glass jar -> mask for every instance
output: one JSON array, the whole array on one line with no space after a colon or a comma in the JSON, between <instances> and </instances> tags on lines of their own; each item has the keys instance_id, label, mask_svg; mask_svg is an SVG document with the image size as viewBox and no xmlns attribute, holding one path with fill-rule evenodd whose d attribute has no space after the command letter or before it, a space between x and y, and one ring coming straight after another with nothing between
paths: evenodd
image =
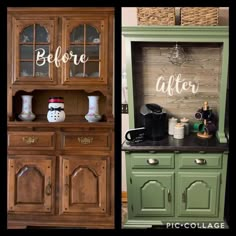
<instances>
[{"instance_id":1,"label":"glass jar","mask_svg":"<svg viewBox=\"0 0 236 236\"><path fill-rule=\"evenodd\" d=\"M174 132L174 138L177 139L184 139L184 125L180 123L178 123L175 125Z\"/></svg>"},{"instance_id":2,"label":"glass jar","mask_svg":"<svg viewBox=\"0 0 236 236\"><path fill-rule=\"evenodd\" d=\"M49 122L63 122L65 119L64 105L64 101L63 97L50 97L48 101L48 109L47 118Z\"/></svg>"},{"instance_id":3,"label":"glass jar","mask_svg":"<svg viewBox=\"0 0 236 236\"><path fill-rule=\"evenodd\" d=\"M170 135L174 135L174 130L175 126L177 123L177 118L171 117L173 118L169 118L168 125L168 134Z\"/></svg>"},{"instance_id":4,"label":"glass jar","mask_svg":"<svg viewBox=\"0 0 236 236\"><path fill-rule=\"evenodd\" d=\"M184 117L185 118L180 119L181 124L185 125L184 126L184 133L185 135L189 135L189 119L188 119Z\"/></svg>"}]
</instances>

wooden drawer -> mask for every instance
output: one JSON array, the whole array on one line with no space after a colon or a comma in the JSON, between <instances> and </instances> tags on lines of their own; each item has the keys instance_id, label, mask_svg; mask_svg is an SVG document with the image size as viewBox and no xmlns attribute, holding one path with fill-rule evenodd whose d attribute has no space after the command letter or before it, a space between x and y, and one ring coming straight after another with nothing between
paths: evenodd
<instances>
[{"instance_id":1,"label":"wooden drawer","mask_svg":"<svg viewBox=\"0 0 236 236\"><path fill-rule=\"evenodd\" d=\"M62 149L69 150L75 149L84 150L82 149L91 150L109 150L111 147L111 138L112 138L109 132L64 132L62 135Z\"/></svg>"},{"instance_id":2,"label":"wooden drawer","mask_svg":"<svg viewBox=\"0 0 236 236\"><path fill-rule=\"evenodd\" d=\"M154 169L165 168L174 168L174 154L167 153L159 154L140 153L135 153L137 154L131 154L130 156L131 160L131 168L135 169L146 168Z\"/></svg>"},{"instance_id":3,"label":"wooden drawer","mask_svg":"<svg viewBox=\"0 0 236 236\"><path fill-rule=\"evenodd\" d=\"M179 164L179 168L183 169L186 168L221 168L222 166L222 155L221 153L207 154L195 154L191 153L189 154L180 154L176 155L176 160L178 160Z\"/></svg>"},{"instance_id":4,"label":"wooden drawer","mask_svg":"<svg viewBox=\"0 0 236 236\"><path fill-rule=\"evenodd\" d=\"M20 132L16 131L18 132L8 132L8 148L11 149L17 149L36 150L54 150L55 148L55 133L53 132Z\"/></svg>"}]
</instances>

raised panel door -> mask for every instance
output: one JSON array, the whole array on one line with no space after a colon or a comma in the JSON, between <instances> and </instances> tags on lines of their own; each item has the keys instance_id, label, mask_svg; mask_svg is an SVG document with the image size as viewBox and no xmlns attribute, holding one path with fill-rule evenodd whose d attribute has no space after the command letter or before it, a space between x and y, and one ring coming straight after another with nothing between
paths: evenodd
<instances>
[{"instance_id":1,"label":"raised panel door","mask_svg":"<svg viewBox=\"0 0 236 236\"><path fill-rule=\"evenodd\" d=\"M179 188L178 195L178 205L177 203L178 211L178 215L181 216L192 216L190 217L199 216L218 216L219 207L220 185L220 177L221 173L216 172L212 173L200 172L193 173L189 172L182 173L184 172L178 172L178 184Z\"/></svg>"},{"instance_id":2,"label":"raised panel door","mask_svg":"<svg viewBox=\"0 0 236 236\"><path fill-rule=\"evenodd\" d=\"M47 156L36 155L32 156L26 155L17 155L13 156L9 156L8 159L8 212L21 213L45 213L50 214L54 211L53 207L54 207L55 178L55 157Z\"/></svg>"},{"instance_id":3,"label":"raised panel door","mask_svg":"<svg viewBox=\"0 0 236 236\"><path fill-rule=\"evenodd\" d=\"M80 155L76 156L60 156L60 171L61 175L60 180L60 196L61 200L60 205L60 213L63 214L107 214L109 210L109 195L110 191L109 186L110 186L108 177L109 173L110 164L109 157L105 156Z\"/></svg>"},{"instance_id":4,"label":"raised panel door","mask_svg":"<svg viewBox=\"0 0 236 236\"><path fill-rule=\"evenodd\" d=\"M174 172L163 172L159 173L155 172L139 172L133 171L131 175L130 182L130 189L128 199L129 208L134 216L172 216L174 208Z\"/></svg>"}]
</instances>

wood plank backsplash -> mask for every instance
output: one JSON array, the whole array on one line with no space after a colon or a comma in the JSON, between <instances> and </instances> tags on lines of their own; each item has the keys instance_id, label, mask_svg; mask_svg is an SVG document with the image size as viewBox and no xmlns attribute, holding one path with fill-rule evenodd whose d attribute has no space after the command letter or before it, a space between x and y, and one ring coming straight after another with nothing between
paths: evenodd
<instances>
[{"instance_id":1,"label":"wood plank backsplash","mask_svg":"<svg viewBox=\"0 0 236 236\"><path fill-rule=\"evenodd\" d=\"M148 103L157 103L165 109L169 116L174 116L178 118L184 117L189 118L191 123L196 122L194 115L198 109L203 106L204 101L208 101L209 105L217 116L219 105L219 92L221 69L221 44L197 43L181 43L180 45L184 48L188 60L180 66L172 64L169 60L170 49L176 45L172 43L170 44L149 43L133 43L132 48L133 74L135 121L136 127L141 126L142 124L142 119L139 110L142 105ZM156 90L156 85L158 77L163 76L166 84L172 74L175 78L181 73L181 78L189 82L190 81L199 85L198 92L194 94L189 90L184 91L180 94L174 91L173 96L167 94Z\"/></svg>"}]
</instances>

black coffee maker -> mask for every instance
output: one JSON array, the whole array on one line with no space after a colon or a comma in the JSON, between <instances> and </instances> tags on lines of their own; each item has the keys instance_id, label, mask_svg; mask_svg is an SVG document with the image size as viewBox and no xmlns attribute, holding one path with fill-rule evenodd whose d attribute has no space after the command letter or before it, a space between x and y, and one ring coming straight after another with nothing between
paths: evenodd
<instances>
[{"instance_id":1,"label":"black coffee maker","mask_svg":"<svg viewBox=\"0 0 236 236\"><path fill-rule=\"evenodd\" d=\"M166 127L166 119L167 115L163 108L157 104L145 104L140 108L140 112L143 116L144 121L145 135L146 138L151 140L156 141L163 139L165 137Z\"/></svg>"}]
</instances>

